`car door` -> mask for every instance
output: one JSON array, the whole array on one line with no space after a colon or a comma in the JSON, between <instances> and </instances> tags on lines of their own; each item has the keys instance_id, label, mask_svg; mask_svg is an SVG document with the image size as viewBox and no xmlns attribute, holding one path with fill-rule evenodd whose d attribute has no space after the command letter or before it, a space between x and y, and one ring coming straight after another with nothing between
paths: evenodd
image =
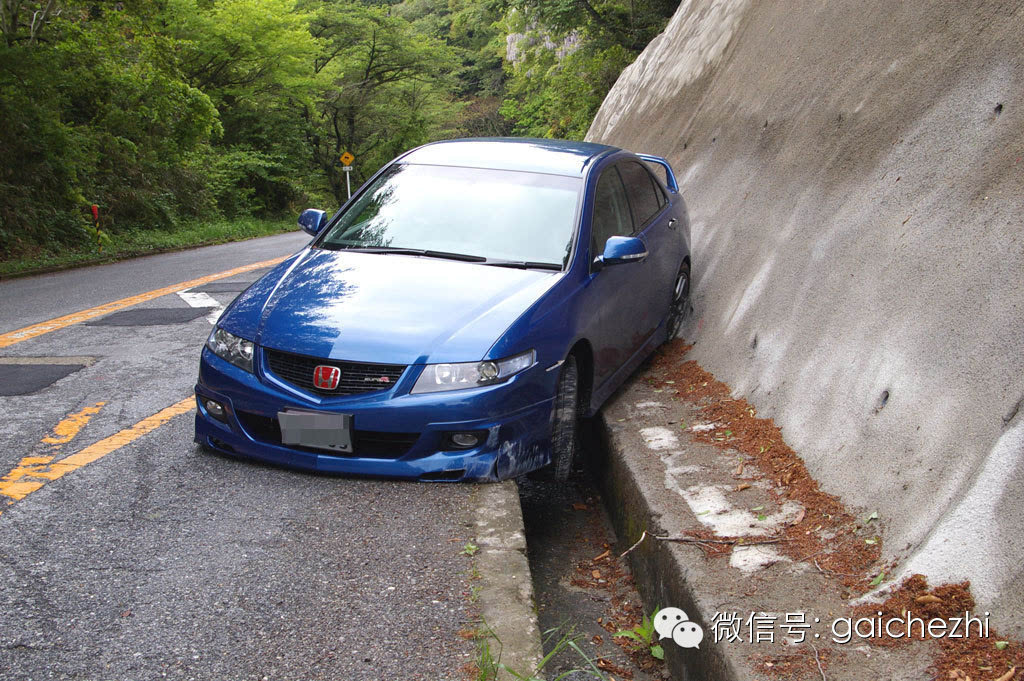
<instances>
[{"instance_id":1,"label":"car door","mask_svg":"<svg viewBox=\"0 0 1024 681\"><path fill-rule=\"evenodd\" d=\"M671 297L671 292L679 265L678 233L670 212L668 199L660 184L644 164L634 160L627 160L618 165L631 207L634 223L637 227L636 235L645 241L649 253L634 287L638 295L644 296L646 316L641 322L646 335L654 332L667 313Z\"/></svg>"},{"instance_id":2,"label":"car door","mask_svg":"<svg viewBox=\"0 0 1024 681\"><path fill-rule=\"evenodd\" d=\"M616 164L603 170L595 187L589 247L590 274L588 284L588 295L597 312L594 327L589 333L594 353L595 388L601 385L638 350L650 332L651 301L646 300L647 289L645 285L647 266L645 261L605 267L595 266L594 259L603 253L606 241L613 236L629 236L635 233L634 214L629 201L626 188Z\"/></svg>"}]
</instances>

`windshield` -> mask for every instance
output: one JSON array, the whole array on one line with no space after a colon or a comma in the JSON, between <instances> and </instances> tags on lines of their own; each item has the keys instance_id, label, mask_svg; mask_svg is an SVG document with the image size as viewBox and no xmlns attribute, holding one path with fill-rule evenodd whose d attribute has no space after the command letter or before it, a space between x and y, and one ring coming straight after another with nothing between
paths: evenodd
<instances>
[{"instance_id":1,"label":"windshield","mask_svg":"<svg viewBox=\"0 0 1024 681\"><path fill-rule=\"evenodd\" d=\"M319 247L329 249L371 248L411 249L477 256L488 260L536 263L564 266L571 250L578 196L581 185L579 178L514 171L426 165L405 164L394 166L375 180L345 212L318 243Z\"/></svg>"}]
</instances>

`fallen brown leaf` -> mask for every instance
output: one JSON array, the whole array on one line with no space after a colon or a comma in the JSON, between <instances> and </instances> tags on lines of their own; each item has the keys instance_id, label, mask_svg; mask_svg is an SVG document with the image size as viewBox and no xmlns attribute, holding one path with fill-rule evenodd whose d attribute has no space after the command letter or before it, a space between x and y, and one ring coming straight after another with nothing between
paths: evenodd
<instances>
[{"instance_id":1,"label":"fallen brown leaf","mask_svg":"<svg viewBox=\"0 0 1024 681\"><path fill-rule=\"evenodd\" d=\"M751 487L752 486L748 483L741 483L735 487L735 491L740 492L738 491L742 491Z\"/></svg>"},{"instance_id":2,"label":"fallen brown leaf","mask_svg":"<svg viewBox=\"0 0 1024 681\"><path fill-rule=\"evenodd\" d=\"M596 662L596 666L603 671L618 674L627 679L632 679L632 673L611 661L605 658L601 658L599 657Z\"/></svg>"},{"instance_id":3,"label":"fallen brown leaf","mask_svg":"<svg viewBox=\"0 0 1024 681\"><path fill-rule=\"evenodd\" d=\"M926 594L915 599L915 602L924 604L939 603L943 602L942 599L932 594Z\"/></svg>"},{"instance_id":4,"label":"fallen brown leaf","mask_svg":"<svg viewBox=\"0 0 1024 681\"><path fill-rule=\"evenodd\" d=\"M600 579L601 575L600 571L596 569L592 571L592 575L594 579Z\"/></svg>"},{"instance_id":5,"label":"fallen brown leaf","mask_svg":"<svg viewBox=\"0 0 1024 681\"><path fill-rule=\"evenodd\" d=\"M790 525L796 525L800 523L804 519L806 512L805 508L801 508L795 518L791 521Z\"/></svg>"},{"instance_id":6,"label":"fallen brown leaf","mask_svg":"<svg viewBox=\"0 0 1024 681\"><path fill-rule=\"evenodd\" d=\"M586 504L576 502L572 504L574 510L583 511L589 510Z\"/></svg>"},{"instance_id":7,"label":"fallen brown leaf","mask_svg":"<svg viewBox=\"0 0 1024 681\"><path fill-rule=\"evenodd\" d=\"M592 562L596 562L604 559L610 556L611 553L610 550L607 550L602 553L596 557L592 559Z\"/></svg>"},{"instance_id":8,"label":"fallen brown leaf","mask_svg":"<svg viewBox=\"0 0 1024 681\"><path fill-rule=\"evenodd\" d=\"M1012 667L1009 671L1004 674L996 679L995 681L1009 681L1013 678L1017 671L1016 667Z\"/></svg>"},{"instance_id":9,"label":"fallen brown leaf","mask_svg":"<svg viewBox=\"0 0 1024 681\"><path fill-rule=\"evenodd\" d=\"M736 477L742 476L744 469L744 463L740 462L737 466L732 475Z\"/></svg>"}]
</instances>

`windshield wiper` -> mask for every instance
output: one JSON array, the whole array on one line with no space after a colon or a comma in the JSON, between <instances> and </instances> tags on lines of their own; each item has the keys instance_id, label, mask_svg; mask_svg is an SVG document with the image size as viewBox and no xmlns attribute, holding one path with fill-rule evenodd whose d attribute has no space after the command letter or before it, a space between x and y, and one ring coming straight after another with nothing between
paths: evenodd
<instances>
[{"instance_id":1,"label":"windshield wiper","mask_svg":"<svg viewBox=\"0 0 1024 681\"><path fill-rule=\"evenodd\" d=\"M424 249L418 249L399 247L343 247L336 250L349 250L357 252L383 254L413 255L470 262L486 262L486 257L473 255Z\"/></svg>"},{"instance_id":2,"label":"windshield wiper","mask_svg":"<svg viewBox=\"0 0 1024 681\"><path fill-rule=\"evenodd\" d=\"M555 271L562 271L563 265L552 263L525 261L489 260L483 264L498 267L502 267L524 269L539 269Z\"/></svg>"}]
</instances>

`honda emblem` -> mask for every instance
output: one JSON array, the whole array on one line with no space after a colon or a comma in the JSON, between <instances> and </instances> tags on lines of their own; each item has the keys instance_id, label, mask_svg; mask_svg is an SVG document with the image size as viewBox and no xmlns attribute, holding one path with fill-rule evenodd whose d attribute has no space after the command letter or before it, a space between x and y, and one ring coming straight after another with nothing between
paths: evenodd
<instances>
[{"instance_id":1,"label":"honda emblem","mask_svg":"<svg viewBox=\"0 0 1024 681\"><path fill-rule=\"evenodd\" d=\"M341 375L341 371L338 367L326 365L317 365L314 371L313 383L316 388L324 390L334 390L338 386Z\"/></svg>"}]
</instances>

